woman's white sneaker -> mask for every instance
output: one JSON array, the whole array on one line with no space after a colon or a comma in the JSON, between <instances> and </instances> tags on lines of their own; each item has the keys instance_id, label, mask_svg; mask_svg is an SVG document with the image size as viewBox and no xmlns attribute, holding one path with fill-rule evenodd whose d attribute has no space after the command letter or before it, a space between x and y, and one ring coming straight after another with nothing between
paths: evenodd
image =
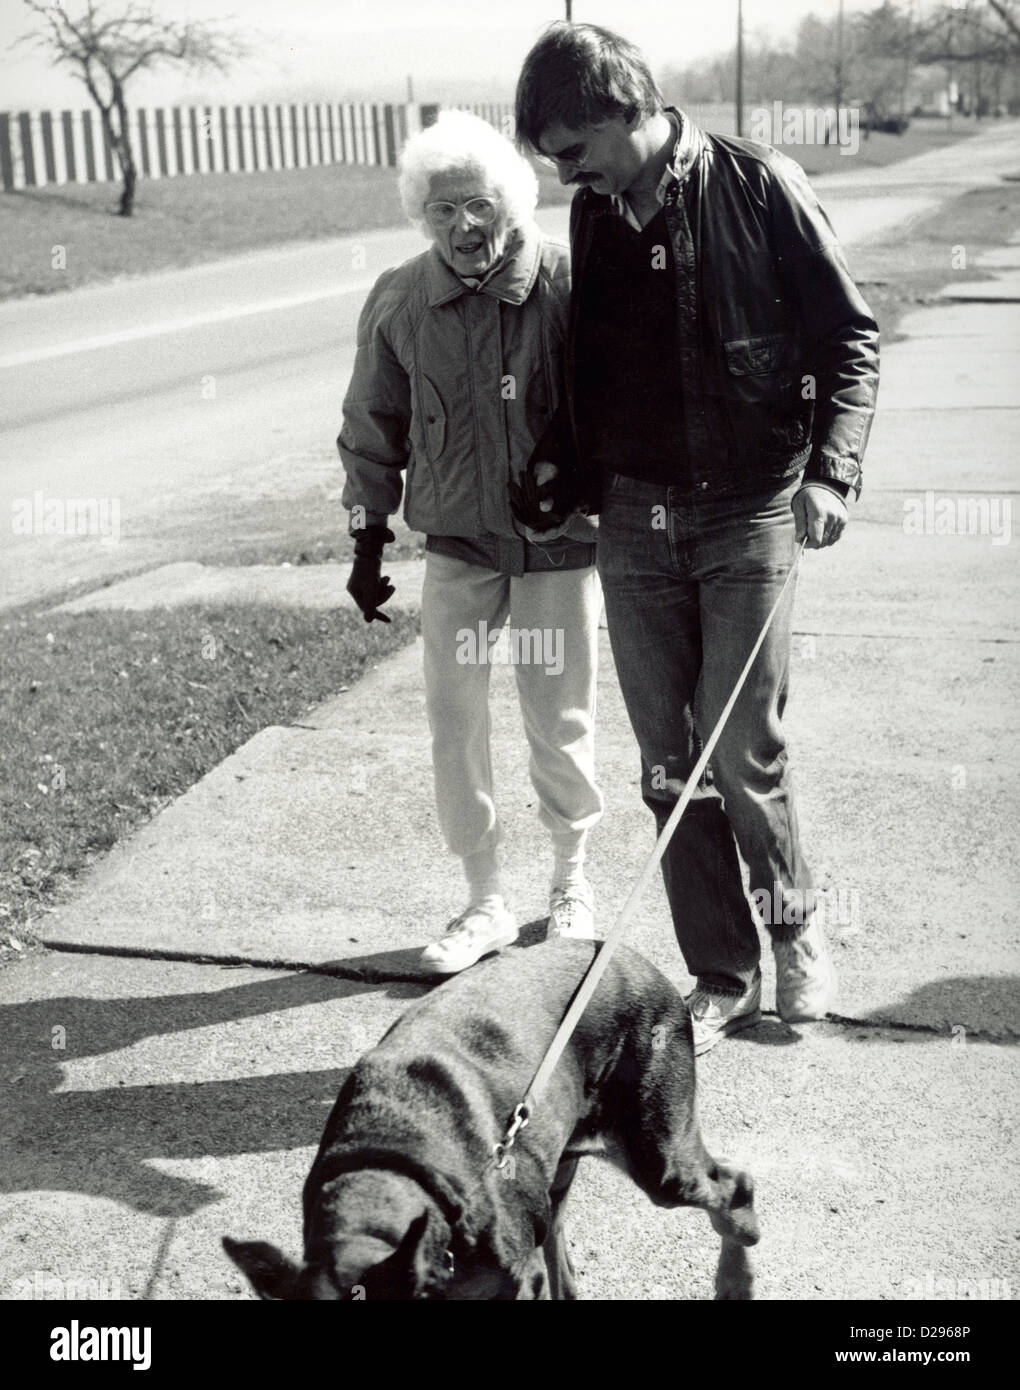
<instances>
[{"instance_id":1,"label":"woman's white sneaker","mask_svg":"<svg viewBox=\"0 0 1020 1390\"><path fill-rule=\"evenodd\" d=\"M440 939L425 948L421 957L421 966L426 972L443 975L457 973L472 965L486 955L514 942L519 934L516 922L501 898L488 897L471 906L449 923Z\"/></svg>"},{"instance_id":2,"label":"woman's white sneaker","mask_svg":"<svg viewBox=\"0 0 1020 1390\"><path fill-rule=\"evenodd\" d=\"M591 887L585 882L571 886L554 888L550 895L547 938L562 937L581 939L594 939L594 902Z\"/></svg>"}]
</instances>

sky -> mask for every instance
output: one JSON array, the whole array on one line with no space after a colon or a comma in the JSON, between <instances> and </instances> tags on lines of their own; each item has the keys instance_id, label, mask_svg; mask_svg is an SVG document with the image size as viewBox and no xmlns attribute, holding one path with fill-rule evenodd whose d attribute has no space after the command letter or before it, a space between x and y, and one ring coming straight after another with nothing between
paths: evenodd
<instances>
[{"instance_id":1,"label":"sky","mask_svg":"<svg viewBox=\"0 0 1020 1390\"><path fill-rule=\"evenodd\" d=\"M154 8L172 18L228 19L249 38L254 54L225 76L203 77L167 69L139 75L129 91L130 104L279 100L405 100L411 78L415 100L510 100L521 60L547 23L564 16L562 0L327 0L154 0ZM679 67L730 48L734 41L738 0L574 0L574 19L613 27L645 49L656 71L666 66ZM83 86L51 66L40 52L10 43L35 24L21 0L0 0L0 110L41 109L89 104ZM776 39L789 36L806 13L833 16L839 0L743 0L746 32L764 31ZM878 0L845 0L847 11L872 7ZM72 14L80 0L63 0Z\"/></svg>"}]
</instances>

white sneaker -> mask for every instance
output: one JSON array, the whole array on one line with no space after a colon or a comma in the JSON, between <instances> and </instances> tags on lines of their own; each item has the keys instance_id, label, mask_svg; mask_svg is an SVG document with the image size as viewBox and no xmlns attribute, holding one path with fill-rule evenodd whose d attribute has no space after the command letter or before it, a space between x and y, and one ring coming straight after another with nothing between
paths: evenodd
<instances>
[{"instance_id":1,"label":"white sneaker","mask_svg":"<svg viewBox=\"0 0 1020 1390\"><path fill-rule=\"evenodd\" d=\"M594 904L592 890L585 881L572 886L554 888L550 896L547 938L560 937L583 939L594 939Z\"/></svg>"},{"instance_id":2,"label":"white sneaker","mask_svg":"<svg viewBox=\"0 0 1020 1390\"><path fill-rule=\"evenodd\" d=\"M777 1012L786 1023L804 1022L824 1019L834 1003L837 990L836 972L829 957L823 930L816 911L811 917L808 926L800 936L789 942L772 942L776 968Z\"/></svg>"},{"instance_id":3,"label":"white sneaker","mask_svg":"<svg viewBox=\"0 0 1020 1390\"><path fill-rule=\"evenodd\" d=\"M444 975L457 973L472 965L484 956L517 940L518 928L515 920L500 897L491 896L483 899L450 922L439 940L426 947L421 955L421 966L427 972Z\"/></svg>"}]
</instances>

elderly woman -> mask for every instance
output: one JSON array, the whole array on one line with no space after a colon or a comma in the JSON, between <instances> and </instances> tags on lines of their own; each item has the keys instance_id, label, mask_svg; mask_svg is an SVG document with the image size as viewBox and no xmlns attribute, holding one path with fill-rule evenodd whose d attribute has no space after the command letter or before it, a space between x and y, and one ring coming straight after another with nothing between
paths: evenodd
<instances>
[{"instance_id":1,"label":"elderly woman","mask_svg":"<svg viewBox=\"0 0 1020 1390\"><path fill-rule=\"evenodd\" d=\"M468 905L424 951L423 967L437 974L453 974L516 939L518 927L504 900L500 871L502 831L494 800L490 753L489 674L493 657L513 662L541 822L552 837L549 934L592 936L593 902L583 871L586 834L601 816L602 802L593 771L596 653L600 593L594 565L594 524L578 514L548 543L536 544L516 530L507 487L520 479L555 411L562 387L561 353L569 294L568 252L542 235L533 219L538 191L534 173L508 140L475 116L450 111L407 143L401 158L400 191L405 212L433 243L428 250L381 276L368 297L359 323L357 355L338 443L347 474L342 503L350 510L356 554L348 588L369 622L394 591L381 575L383 546L394 538L386 523L403 496L407 525L427 534L422 611L425 683L439 824L449 849L462 860Z\"/></svg>"}]
</instances>

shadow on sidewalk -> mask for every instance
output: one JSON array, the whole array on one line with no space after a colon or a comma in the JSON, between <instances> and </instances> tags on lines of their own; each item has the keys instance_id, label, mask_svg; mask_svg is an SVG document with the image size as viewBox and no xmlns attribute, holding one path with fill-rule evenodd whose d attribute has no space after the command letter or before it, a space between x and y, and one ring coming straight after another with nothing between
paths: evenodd
<instances>
[{"instance_id":1,"label":"shadow on sidewalk","mask_svg":"<svg viewBox=\"0 0 1020 1390\"><path fill-rule=\"evenodd\" d=\"M0 1010L0 1034L5 1040L0 1063L4 1076L2 1104L10 1156L3 1166L0 1191L53 1190L106 1198L161 1217L187 1216L224 1195L213 1183L163 1173L153 1164L285 1151L316 1145L348 1068L287 1071L222 1080L120 1085L114 1082L99 1090L66 1091L62 1061L116 1053L146 1039L224 1025L309 1005L354 999L373 992L410 1002L422 994L422 986L407 979L374 986L310 972L247 983L211 992L101 999L66 996L11 1005ZM897 1041L933 1041L933 1030L967 1000L980 1000L989 1019L1009 1017L1017 996L1017 979L977 976L932 982L911 993L902 1003L932 1018L932 1026L897 1032ZM778 1019L766 1018L757 1028L735 1035L734 1042L787 1047L799 1039ZM273 1043L261 1036L223 1043L233 1067L238 1047L259 1048L249 1061L260 1062ZM847 1034L847 1040L888 1040L890 1020L874 1012L863 1019L875 1032ZM525 925L520 942L525 949L545 937L543 921ZM408 956L405 951L363 957L363 964L376 970L391 956ZM968 1030L949 1024L946 1032L951 1045L963 1045ZM54 1029L63 1029L64 1050L53 1051ZM333 1049L327 1037L315 1043L328 1056ZM337 1039L343 1039L343 1019L337 1015ZM29 1163L18 1163L18 1155L32 1155Z\"/></svg>"},{"instance_id":2,"label":"shadow on sidewalk","mask_svg":"<svg viewBox=\"0 0 1020 1390\"><path fill-rule=\"evenodd\" d=\"M348 1068L273 1073L225 1080L109 1085L105 1089L65 1090L64 1061L113 1054L149 1039L235 1023L304 1006L358 998L368 993L412 1003L436 977L405 978L421 954L419 947L327 963L318 969L206 992L96 999L66 995L0 1007L0 1108L5 1116L5 1142L12 1152L0 1175L0 1192L46 1189L106 1198L164 1218L188 1215L225 1194L211 1184L162 1173L152 1162L192 1160L289 1150L317 1144L328 1113L346 1076ZM532 945L544 938L544 919L522 927L521 945ZM363 969L379 983L363 983L330 975L330 966L338 970ZM272 1042L248 1035L247 1046L261 1051L248 1060L260 1061ZM231 1067L244 1041L222 1043ZM321 1038L316 1044L328 1057L330 1040ZM357 1041L358 1054L379 1040ZM343 1017L337 1016L337 1040L343 1039ZM14 1161L17 1155L31 1154L30 1165ZM399 978L378 980L389 969Z\"/></svg>"},{"instance_id":3,"label":"shadow on sidewalk","mask_svg":"<svg viewBox=\"0 0 1020 1390\"><path fill-rule=\"evenodd\" d=\"M970 977L957 976L928 982L881 1011L873 1010L854 1021L887 1030L895 1024L892 1014L905 1015L912 1020L921 1015L927 1023L900 1025L903 1031L897 1035L896 1041L930 1042L937 1038L957 1047L963 1045L970 1034L975 1034L984 1040L1016 1045L1020 1040L1020 976L979 976ZM876 1041L875 1033L855 1033L847 1031L849 1040L867 1042ZM957 1020L964 1017L983 1020L980 1028L966 1026Z\"/></svg>"},{"instance_id":4,"label":"shadow on sidewalk","mask_svg":"<svg viewBox=\"0 0 1020 1390\"><path fill-rule=\"evenodd\" d=\"M162 1217L188 1215L222 1195L213 1185L164 1174L149 1164L154 1160L191 1160L293 1149L315 1144L348 1068L273 1073L236 1079L119 1086L114 1080L104 1089L70 1091L58 1089L65 1083L62 1061L112 1054L150 1038L229 1024L289 1009L380 992L381 988L306 972L203 993L97 999L66 996L11 1005L0 1009L2 1088L0 1100L9 1155L0 1178L0 1191L50 1189L107 1198ZM236 1050L249 1045L252 1062L262 1061L271 1045L271 1037L222 1042L229 1064L236 1067ZM393 982L384 993L410 1002L422 992L412 983ZM17 1163L17 1155L31 1155L31 1163ZM316 1043L329 1056L329 1039ZM52 1050L53 1040L64 1040L63 1050Z\"/></svg>"}]
</instances>

